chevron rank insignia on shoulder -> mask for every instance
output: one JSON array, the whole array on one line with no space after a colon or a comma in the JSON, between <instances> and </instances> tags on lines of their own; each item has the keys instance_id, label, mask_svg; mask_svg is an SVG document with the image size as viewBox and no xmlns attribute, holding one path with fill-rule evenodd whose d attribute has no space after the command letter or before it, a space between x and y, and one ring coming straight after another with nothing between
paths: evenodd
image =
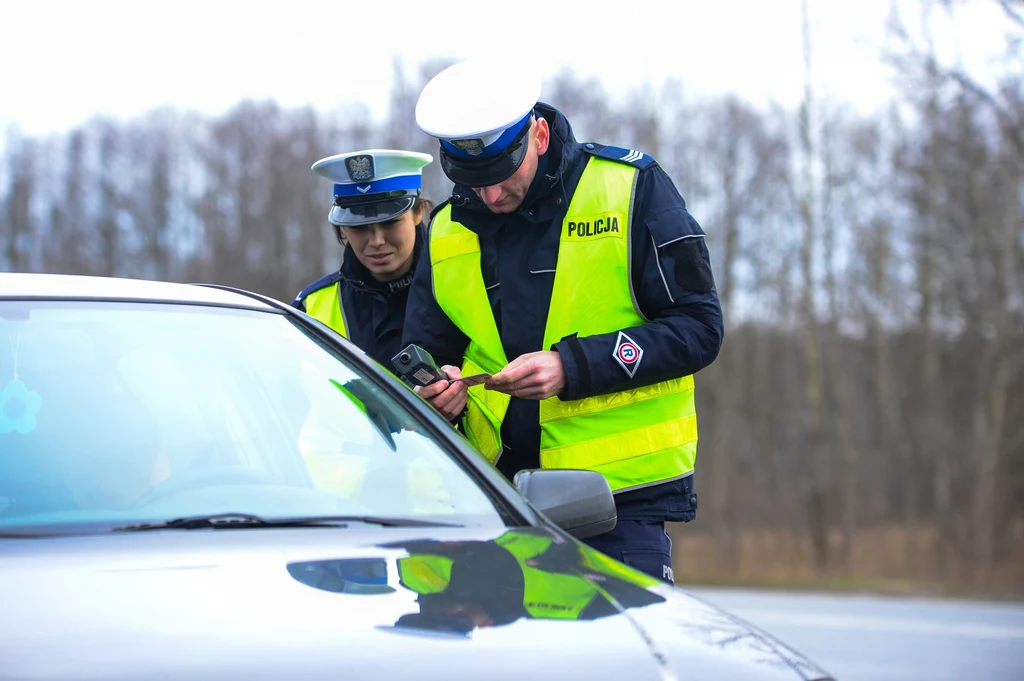
<instances>
[{"instance_id":1,"label":"chevron rank insignia on shoulder","mask_svg":"<svg viewBox=\"0 0 1024 681\"><path fill-rule=\"evenodd\" d=\"M628 164L638 168L642 170L652 165L656 164L656 160L648 154L638 150L614 146L608 146L595 143L587 143L582 146L585 152L601 158Z\"/></svg>"}]
</instances>

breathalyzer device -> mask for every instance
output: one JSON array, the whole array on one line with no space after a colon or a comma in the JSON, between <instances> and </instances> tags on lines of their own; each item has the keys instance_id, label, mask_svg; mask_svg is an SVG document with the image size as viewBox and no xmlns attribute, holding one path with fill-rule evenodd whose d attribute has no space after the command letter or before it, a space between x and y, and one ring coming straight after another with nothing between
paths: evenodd
<instances>
[{"instance_id":1,"label":"breathalyzer device","mask_svg":"<svg viewBox=\"0 0 1024 681\"><path fill-rule=\"evenodd\" d=\"M403 376L412 383L419 386L426 386L440 380L448 380L448 376L437 366L432 357L426 350L414 344L410 344L392 358L392 363Z\"/></svg>"}]
</instances>

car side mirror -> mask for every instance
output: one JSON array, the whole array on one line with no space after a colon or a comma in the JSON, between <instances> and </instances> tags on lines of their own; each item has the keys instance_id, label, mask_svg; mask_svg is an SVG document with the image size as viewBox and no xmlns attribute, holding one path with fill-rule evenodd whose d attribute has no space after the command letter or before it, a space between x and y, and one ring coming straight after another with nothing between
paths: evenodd
<instances>
[{"instance_id":1,"label":"car side mirror","mask_svg":"<svg viewBox=\"0 0 1024 681\"><path fill-rule=\"evenodd\" d=\"M578 539L583 539L611 531L617 524L617 512L611 489L605 477L595 471L568 469L536 469L519 471L515 476L513 482L518 491L538 510L556 525Z\"/></svg>"}]
</instances>

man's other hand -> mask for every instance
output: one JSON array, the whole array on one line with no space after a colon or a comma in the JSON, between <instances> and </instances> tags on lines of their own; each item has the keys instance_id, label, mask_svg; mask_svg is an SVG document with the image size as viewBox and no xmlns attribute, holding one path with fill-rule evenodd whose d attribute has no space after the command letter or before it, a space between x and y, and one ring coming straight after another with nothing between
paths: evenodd
<instances>
[{"instance_id":1,"label":"man's other hand","mask_svg":"<svg viewBox=\"0 0 1024 681\"><path fill-rule=\"evenodd\" d=\"M558 395L565 387L565 374L559 353L555 351L541 351L521 355L487 380L485 387L490 390L500 391L521 399L543 400Z\"/></svg>"}]
</instances>

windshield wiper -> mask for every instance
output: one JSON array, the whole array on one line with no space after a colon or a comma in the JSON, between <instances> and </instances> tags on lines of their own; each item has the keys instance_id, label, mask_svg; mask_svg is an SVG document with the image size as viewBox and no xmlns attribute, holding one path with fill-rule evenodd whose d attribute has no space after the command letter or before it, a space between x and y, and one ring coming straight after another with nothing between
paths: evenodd
<instances>
[{"instance_id":1,"label":"windshield wiper","mask_svg":"<svg viewBox=\"0 0 1024 681\"><path fill-rule=\"evenodd\" d=\"M347 527L350 522L365 523L391 527L460 527L460 525L422 519L351 515L269 518L243 513L224 513L218 514L182 517L164 521L146 522L112 528L112 532L122 532L176 529L188 530L199 529L242 529L296 527Z\"/></svg>"}]
</instances>

